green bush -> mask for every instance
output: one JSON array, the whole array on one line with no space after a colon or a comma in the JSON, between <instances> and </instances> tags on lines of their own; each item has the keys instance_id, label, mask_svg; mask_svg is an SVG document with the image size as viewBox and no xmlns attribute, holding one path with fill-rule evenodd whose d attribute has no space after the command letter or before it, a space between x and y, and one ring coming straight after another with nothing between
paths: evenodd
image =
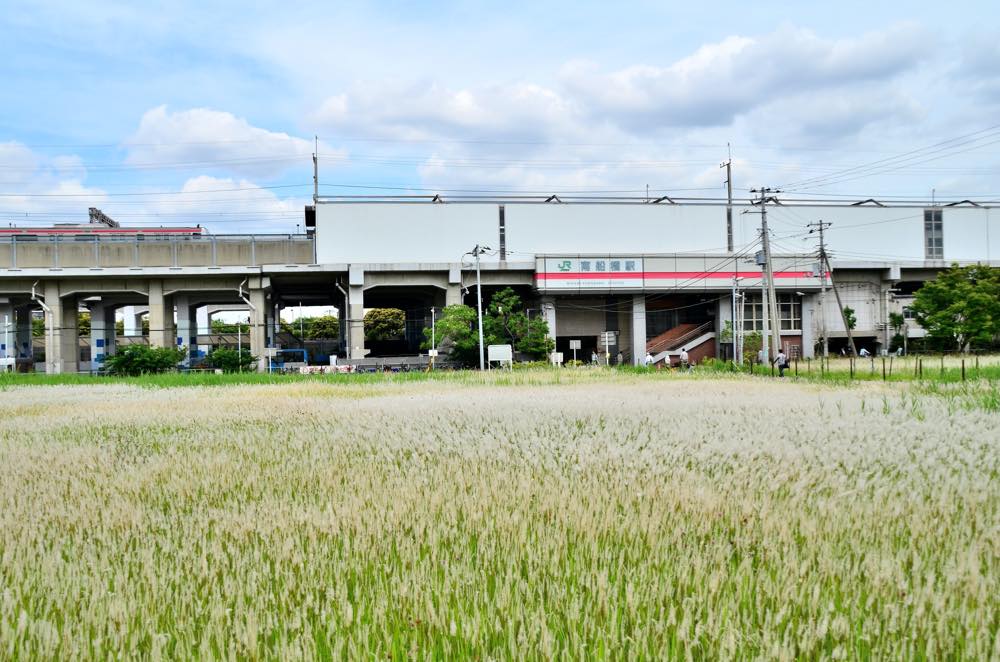
<instances>
[{"instance_id":1,"label":"green bush","mask_svg":"<svg viewBox=\"0 0 1000 662\"><path fill-rule=\"evenodd\" d=\"M207 362L210 367L223 370L223 372L229 373L245 371L253 371L258 358L251 355L249 351L245 351L241 352L235 349L219 348L211 352L207 358Z\"/></svg>"},{"instance_id":2,"label":"green bush","mask_svg":"<svg viewBox=\"0 0 1000 662\"><path fill-rule=\"evenodd\" d=\"M115 375L133 376L162 373L173 370L184 358L186 353L182 348L160 347L152 347L137 344L124 346L115 354L107 358L105 362L105 367L108 372Z\"/></svg>"}]
</instances>

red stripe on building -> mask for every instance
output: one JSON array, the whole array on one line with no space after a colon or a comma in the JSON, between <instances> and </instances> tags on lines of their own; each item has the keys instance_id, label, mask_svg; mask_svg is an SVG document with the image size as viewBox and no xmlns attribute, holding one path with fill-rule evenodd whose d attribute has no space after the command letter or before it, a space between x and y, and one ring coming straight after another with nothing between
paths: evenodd
<instances>
[{"instance_id":1,"label":"red stripe on building","mask_svg":"<svg viewBox=\"0 0 1000 662\"><path fill-rule=\"evenodd\" d=\"M735 277L746 278L762 278L762 272L739 272L717 271L708 272L688 271L678 271L674 272L658 271L656 272L557 272L553 273L543 272L536 273L536 279L543 280L628 280L642 279L646 280L663 279L723 279L730 280ZM813 272L804 271L781 271L774 274L775 279L804 278L814 278Z\"/></svg>"}]
</instances>

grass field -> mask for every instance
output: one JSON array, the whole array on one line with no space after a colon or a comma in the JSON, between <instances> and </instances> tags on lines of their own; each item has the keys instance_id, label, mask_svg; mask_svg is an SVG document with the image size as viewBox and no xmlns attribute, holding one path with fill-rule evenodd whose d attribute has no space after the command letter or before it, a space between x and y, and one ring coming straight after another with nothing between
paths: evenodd
<instances>
[{"instance_id":1,"label":"grass field","mask_svg":"<svg viewBox=\"0 0 1000 662\"><path fill-rule=\"evenodd\" d=\"M1000 414L980 402L996 385L825 384L799 380L541 371L509 374L314 380L181 386L126 380L26 387L3 382L0 439L0 658L525 659L999 659L1000 643Z\"/></svg>"}]
</instances>

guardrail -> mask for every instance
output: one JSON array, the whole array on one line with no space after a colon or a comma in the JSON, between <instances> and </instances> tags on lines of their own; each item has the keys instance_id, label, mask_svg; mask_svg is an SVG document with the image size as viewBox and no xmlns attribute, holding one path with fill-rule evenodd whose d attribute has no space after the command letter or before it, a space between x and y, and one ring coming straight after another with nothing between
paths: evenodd
<instances>
[{"instance_id":1,"label":"guardrail","mask_svg":"<svg viewBox=\"0 0 1000 662\"><path fill-rule=\"evenodd\" d=\"M312 264L314 260L314 237L305 235L233 235L110 237L97 235L51 236L15 235L0 239L0 269L77 268L106 268L259 266L267 264Z\"/></svg>"}]
</instances>

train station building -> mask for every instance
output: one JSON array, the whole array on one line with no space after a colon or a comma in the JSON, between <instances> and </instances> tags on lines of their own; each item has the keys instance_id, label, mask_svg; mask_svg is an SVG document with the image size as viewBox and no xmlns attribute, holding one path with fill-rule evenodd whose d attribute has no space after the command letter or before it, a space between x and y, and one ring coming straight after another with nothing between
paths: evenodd
<instances>
[{"instance_id":1,"label":"train station building","mask_svg":"<svg viewBox=\"0 0 1000 662\"><path fill-rule=\"evenodd\" d=\"M761 210L757 204L690 199L519 197L497 198L428 197L320 198L306 209L303 234L211 235L199 227L125 228L92 213L91 223L0 229L0 357L14 358L19 367L56 372L100 371L103 360L125 342L184 347L191 357L212 343L208 321L217 311L240 310L249 318L249 351L259 357L298 341L279 326L282 309L299 305L336 307L342 327L335 351L342 362L373 358L362 321L366 309L390 307L405 311L406 329L402 352L419 355L423 329L447 304L476 304L477 270L470 252L481 246L478 275L485 300L505 286L518 292L531 315L545 316L558 352L569 358L576 340L584 356L594 348L638 365L649 351L656 361L671 361L683 348L695 359L732 356L728 331L734 319L747 332L764 330ZM990 204L958 201L935 204L862 200L838 203L777 198L766 206L777 307L779 344L790 356L811 357L823 336L837 350L847 336L833 291L823 294L833 277L843 306L854 309L856 343L876 352L889 346L891 312L903 313L922 283L953 263L1000 264L1000 216ZM832 270L824 269L817 258L820 222ZM32 337L32 317L44 317L43 351ZM90 312L90 333L79 333L78 312ZM911 317L903 330L911 339L924 333ZM146 315L149 334L138 339L138 315ZM115 329L115 320L125 318L124 331Z\"/></svg>"}]
</instances>

